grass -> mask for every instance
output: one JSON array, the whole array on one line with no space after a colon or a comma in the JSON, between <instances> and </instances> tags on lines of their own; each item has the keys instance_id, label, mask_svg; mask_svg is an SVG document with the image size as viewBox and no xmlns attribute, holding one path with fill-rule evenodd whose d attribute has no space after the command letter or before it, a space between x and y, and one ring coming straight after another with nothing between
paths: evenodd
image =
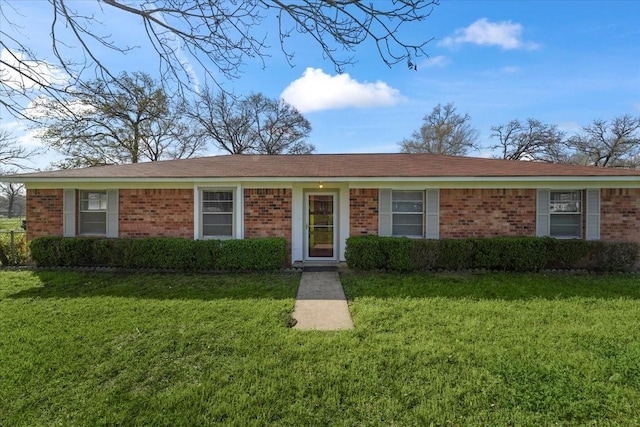
<instances>
[{"instance_id":1,"label":"grass","mask_svg":"<svg viewBox=\"0 0 640 427\"><path fill-rule=\"evenodd\" d=\"M528 275L436 276L365 274L342 275L356 327L354 331L310 332L291 330L286 325L293 307L298 278L297 274L240 275L130 275L0 271L0 425L324 425L640 425L640 332L640 280L634 276L583 277Z\"/></svg>"},{"instance_id":2,"label":"grass","mask_svg":"<svg viewBox=\"0 0 640 427\"><path fill-rule=\"evenodd\" d=\"M24 231L21 227L24 217L15 217L11 218L0 218L0 231L6 231L15 230Z\"/></svg>"},{"instance_id":3,"label":"grass","mask_svg":"<svg viewBox=\"0 0 640 427\"><path fill-rule=\"evenodd\" d=\"M23 218L17 217L12 218L0 218L0 264L5 265L10 265L23 264L29 260L29 252L26 240L26 233L21 227ZM13 252L11 242L11 230L16 231L13 235Z\"/></svg>"}]
</instances>

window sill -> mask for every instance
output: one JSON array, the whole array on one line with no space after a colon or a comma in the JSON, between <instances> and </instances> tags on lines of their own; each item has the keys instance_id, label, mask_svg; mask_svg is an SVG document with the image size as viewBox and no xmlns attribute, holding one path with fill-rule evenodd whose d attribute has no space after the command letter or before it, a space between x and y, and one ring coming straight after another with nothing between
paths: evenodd
<instances>
[{"instance_id":1,"label":"window sill","mask_svg":"<svg viewBox=\"0 0 640 427\"><path fill-rule=\"evenodd\" d=\"M231 240L236 238L233 236L200 236L200 239L203 240Z\"/></svg>"}]
</instances>

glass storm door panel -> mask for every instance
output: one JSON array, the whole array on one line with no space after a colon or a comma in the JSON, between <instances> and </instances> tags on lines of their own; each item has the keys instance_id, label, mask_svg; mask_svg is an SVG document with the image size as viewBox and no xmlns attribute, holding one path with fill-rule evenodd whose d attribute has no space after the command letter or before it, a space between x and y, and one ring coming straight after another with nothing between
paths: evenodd
<instances>
[{"instance_id":1,"label":"glass storm door panel","mask_svg":"<svg viewBox=\"0 0 640 427\"><path fill-rule=\"evenodd\" d=\"M307 239L307 253L309 258L335 258L335 235L334 194L308 194L308 211L307 216L308 224L307 228L308 232Z\"/></svg>"}]
</instances>

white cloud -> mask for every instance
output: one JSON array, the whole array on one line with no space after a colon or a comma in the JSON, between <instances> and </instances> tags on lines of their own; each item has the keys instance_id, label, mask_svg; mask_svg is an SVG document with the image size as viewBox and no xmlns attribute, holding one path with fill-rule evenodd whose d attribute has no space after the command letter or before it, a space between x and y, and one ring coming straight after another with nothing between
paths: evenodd
<instances>
[{"instance_id":1,"label":"white cloud","mask_svg":"<svg viewBox=\"0 0 640 427\"><path fill-rule=\"evenodd\" d=\"M498 46L505 50L520 49L524 49L531 50L540 47L536 44L531 42L526 42L521 39L523 27L520 23L512 23L511 21L491 22L485 18L481 18L465 28L460 28L455 31L453 35L445 38L437 45L447 47L454 47L465 43L469 43L484 46Z\"/></svg>"},{"instance_id":2,"label":"white cloud","mask_svg":"<svg viewBox=\"0 0 640 427\"><path fill-rule=\"evenodd\" d=\"M5 84L13 89L20 90L28 90L36 88L39 84L48 85L58 83L63 83L66 79L64 73L52 64L25 59L24 55L19 52L12 52L7 49L3 49L0 53L0 77Z\"/></svg>"},{"instance_id":3,"label":"white cloud","mask_svg":"<svg viewBox=\"0 0 640 427\"><path fill-rule=\"evenodd\" d=\"M391 87L381 80L374 83L361 83L353 79L347 74L341 74L333 76L324 73L322 69L307 68L302 77L292 82L280 95L286 102L294 106L302 113L325 110L346 108L350 107L363 108L379 106L388 106L397 104L402 98L398 90Z\"/></svg>"},{"instance_id":4,"label":"white cloud","mask_svg":"<svg viewBox=\"0 0 640 427\"><path fill-rule=\"evenodd\" d=\"M51 118L55 116L59 118L63 118L67 117L67 112L70 112L78 114L88 113L96 108L81 101L73 99L74 100L64 101L64 109L59 109L52 106L58 104L57 101L47 98L46 96L40 95L32 100L23 111L27 116L34 119Z\"/></svg>"},{"instance_id":5,"label":"white cloud","mask_svg":"<svg viewBox=\"0 0 640 427\"><path fill-rule=\"evenodd\" d=\"M563 122L558 124L558 129L566 133L574 133L580 131L581 129L582 128L580 124L574 121L566 121L568 122Z\"/></svg>"},{"instance_id":6,"label":"white cloud","mask_svg":"<svg viewBox=\"0 0 640 427\"><path fill-rule=\"evenodd\" d=\"M420 63L419 68L424 68L443 67L449 64L450 62L449 58L445 56L441 55L438 56L430 57Z\"/></svg>"}]
</instances>

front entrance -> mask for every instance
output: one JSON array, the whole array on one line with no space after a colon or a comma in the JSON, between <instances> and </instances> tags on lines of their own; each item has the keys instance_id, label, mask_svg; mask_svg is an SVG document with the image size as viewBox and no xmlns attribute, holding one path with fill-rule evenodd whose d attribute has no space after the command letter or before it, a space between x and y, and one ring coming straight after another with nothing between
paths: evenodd
<instances>
[{"instance_id":1,"label":"front entrance","mask_svg":"<svg viewBox=\"0 0 640 427\"><path fill-rule=\"evenodd\" d=\"M337 239L336 216L336 193L320 192L314 192L312 193L307 193L305 199L305 226L306 230L305 237L305 259L312 260L337 260L337 250L336 243Z\"/></svg>"}]
</instances>

